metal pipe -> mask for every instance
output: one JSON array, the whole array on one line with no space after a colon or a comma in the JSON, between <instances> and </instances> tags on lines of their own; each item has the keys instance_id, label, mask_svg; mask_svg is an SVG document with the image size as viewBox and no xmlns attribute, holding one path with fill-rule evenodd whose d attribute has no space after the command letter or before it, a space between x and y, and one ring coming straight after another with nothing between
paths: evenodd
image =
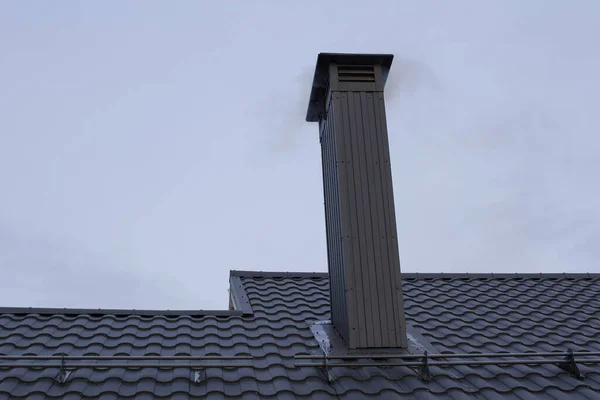
<instances>
[{"instance_id":1,"label":"metal pipe","mask_svg":"<svg viewBox=\"0 0 600 400\"><path fill-rule=\"evenodd\" d=\"M525 365L529 364L533 365L548 364L555 364L565 361L563 360L529 359L519 359L517 360L476 360L454 361L436 361L428 362L428 367L437 366L449 366L472 365ZM356 367L383 366L395 366L416 367L420 367L425 364L421 362L394 362L392 363L307 363L295 363L294 367ZM580 359L576 361L580 364L600 363L600 358L596 358L592 359Z\"/></svg>"},{"instance_id":2,"label":"metal pipe","mask_svg":"<svg viewBox=\"0 0 600 400\"><path fill-rule=\"evenodd\" d=\"M69 360L155 360L159 359L164 360L249 360L254 358L251 356L94 356L90 355L84 356L56 356L20 355L15 355L13 356L7 355L0 356L0 360L62 360L60 359Z\"/></svg>"},{"instance_id":3,"label":"metal pipe","mask_svg":"<svg viewBox=\"0 0 600 400\"><path fill-rule=\"evenodd\" d=\"M253 365L248 363L244 364L240 363L220 364L210 364L202 363L196 364L168 363L74 363L70 364L52 363L0 363L0 370L3 368L62 368L66 369L81 368L209 368L213 367L218 368L231 368L252 367Z\"/></svg>"},{"instance_id":4,"label":"metal pipe","mask_svg":"<svg viewBox=\"0 0 600 400\"><path fill-rule=\"evenodd\" d=\"M485 353L475 354L464 353L460 354L454 353L450 354L428 354L427 357L431 359L442 358L491 358L514 357L559 356L566 356L568 352L539 352L535 353ZM366 355L327 356L311 355L300 355L293 357L296 359L326 359L330 360L345 359L393 359L397 358L402 359L419 359L424 357L424 354L406 354L384 355ZM600 356L600 352L573 352L573 356Z\"/></svg>"}]
</instances>

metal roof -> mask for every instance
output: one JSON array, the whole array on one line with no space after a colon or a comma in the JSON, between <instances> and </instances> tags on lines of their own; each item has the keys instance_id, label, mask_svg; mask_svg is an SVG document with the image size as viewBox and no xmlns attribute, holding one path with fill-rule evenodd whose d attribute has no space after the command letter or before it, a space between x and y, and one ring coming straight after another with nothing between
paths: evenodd
<instances>
[{"instance_id":1,"label":"metal roof","mask_svg":"<svg viewBox=\"0 0 600 400\"><path fill-rule=\"evenodd\" d=\"M278 398L394 398L401 395L419 399L440 398L505 398L534 399L555 398L588 399L600 398L600 364L586 364L577 355L575 361L585 377L580 380L553 364L531 365L436 365L432 359L431 380L423 380L417 367L372 365L353 368L339 367L332 371L333 379L329 383L320 367L295 367L295 356L323 354L309 327L315 322L330 319L328 277L320 273L285 273L232 271L230 279L235 304L243 309L232 314L174 311L138 312L123 310L92 310L0 308L0 356L34 355L41 356L151 356L160 358L166 356L250 356L251 361L210 361L227 367L189 368L198 362L189 359L161 361L166 366L181 363L177 368L156 368L156 361L149 367L125 369L121 359L115 367L94 369L88 359L83 367L74 368L79 361L63 359L66 374L59 375L59 368L1 368L8 362L0 357L0 397L37 399L56 398L161 398L186 399L192 397L259 399ZM429 353L567 352L570 348L575 352L600 352L600 276L596 274L405 274L403 278L404 303L409 335Z\"/></svg>"}]
</instances>

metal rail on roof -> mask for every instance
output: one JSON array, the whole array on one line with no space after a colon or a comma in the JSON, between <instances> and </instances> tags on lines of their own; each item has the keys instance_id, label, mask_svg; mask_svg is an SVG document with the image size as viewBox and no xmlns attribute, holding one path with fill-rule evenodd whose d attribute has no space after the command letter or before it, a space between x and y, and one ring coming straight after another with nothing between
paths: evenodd
<instances>
[{"instance_id":1,"label":"metal rail on roof","mask_svg":"<svg viewBox=\"0 0 600 400\"><path fill-rule=\"evenodd\" d=\"M584 378L575 360L575 356L580 357L577 362L581 364L600 364L600 358L586 358L600 356L600 352L575 352L569 350L565 352L494 353L471 354L467 353L429 354L388 354L320 355L298 355L293 358L299 360L321 360L321 362L304 362L294 363L294 367L314 367L325 368L329 379L329 367L391 367L398 366L419 368L419 373L423 379L428 380L432 377L429 367L501 365L538 365L553 364L580 379ZM232 368L253 367L253 363L240 363L232 362L218 363L196 362L207 361L253 360L253 356L155 356L151 355L139 356L113 356L79 355L70 356L65 354L49 356L27 355L0 355L0 369L7 368L59 368L58 380L63 383L75 368L188 368L196 370L194 382L202 380L201 370L208 368ZM117 363L105 361L139 361L134 363ZM347 362L347 360L375 360L370 362ZM565 357L561 359L548 359L548 357L561 357ZM173 361L189 361L192 363L182 363ZM330 364L329 360L341 360ZM410 361L388 361L398 359ZM30 360L43 362L22 362ZM102 362L84 362L86 361L104 361ZM460 360L446 360L454 358ZM158 362L157 360L172 362Z\"/></svg>"},{"instance_id":2,"label":"metal rail on roof","mask_svg":"<svg viewBox=\"0 0 600 400\"><path fill-rule=\"evenodd\" d=\"M492 358L515 357L535 357L558 356L563 356L568 353L562 352L529 352L527 353L452 353L428 354L428 358L432 359L443 358ZM364 354L362 355L329 355L325 356L315 355L298 355L293 358L298 359L326 359L330 360L345 359L418 359L424 356L421 354L380 354L374 355ZM573 352L573 356L600 356L600 352Z\"/></svg>"},{"instance_id":3,"label":"metal rail on roof","mask_svg":"<svg viewBox=\"0 0 600 400\"><path fill-rule=\"evenodd\" d=\"M5 368L65 368L69 369L82 368L171 368L231 368L252 367L253 365L249 363L230 363L226 364L204 363L189 364L175 363L94 363L75 363L67 364L59 362L49 363L24 363L14 362L12 363L0 363L0 369Z\"/></svg>"},{"instance_id":4,"label":"metal rail on roof","mask_svg":"<svg viewBox=\"0 0 600 400\"><path fill-rule=\"evenodd\" d=\"M144 360L188 360L192 361L197 360L250 360L254 358L251 356L154 356L150 355L138 356L106 356L84 355L80 356L58 355L49 356L29 355L1 355L0 360L137 360L135 361ZM4 363L0 363L0 366L5 365Z\"/></svg>"},{"instance_id":5,"label":"metal rail on roof","mask_svg":"<svg viewBox=\"0 0 600 400\"><path fill-rule=\"evenodd\" d=\"M599 356L600 352L573 352L570 348L566 353L556 352L518 353L502 353L458 354L454 353L444 354L434 354L430 355L426 352L422 355L415 354L365 355L340 355L336 356L328 355L301 355L294 357L297 359L322 360L322 362L295 363L294 367L316 367L325 369L327 379L332 380L328 370L333 367L389 367L398 366L419 368L419 373L424 380L430 380L432 375L429 367L436 366L440 367L451 366L515 365L536 365L553 364L579 379L584 378L575 360L575 356L582 357ZM600 358L581 358L576 361L582 364L593 364L600 363ZM360 360L372 359L384 361L360 362L340 362L330 363L329 360ZM461 360L428 361L432 359L446 359L448 358L460 358ZM411 360L420 359L422 361L386 361L394 359L407 359ZM564 359L546 359L538 357L556 357L563 355ZM517 358L511 360L498 358ZM483 360L480 358L488 358Z\"/></svg>"},{"instance_id":6,"label":"metal rail on roof","mask_svg":"<svg viewBox=\"0 0 600 400\"><path fill-rule=\"evenodd\" d=\"M189 364L173 362L169 363L159 362L155 360L172 361L207 361L252 360L253 356L154 356L150 355L142 356L97 356L91 355L77 356L61 355L47 356L25 355L4 355L0 357L0 368L63 368L109 368L113 367L122 368L142 368L146 367L163 368L199 368L216 367L225 368L252 367L251 363L193 363ZM120 361L153 361L155 362L128 363L115 363L111 362L97 363L99 362L92 363L78 362L66 364L66 361ZM18 360L51 361L55 360L59 362L26 363ZM12 360L13 362L7 363L2 360Z\"/></svg>"},{"instance_id":7,"label":"metal rail on roof","mask_svg":"<svg viewBox=\"0 0 600 400\"><path fill-rule=\"evenodd\" d=\"M97 356L93 355L79 356L70 356L64 354L49 356L25 355L6 355L0 356L0 370L4 368L26 368L31 369L59 368L56 378L60 383L65 383L73 371L78 368L166 368L170 369L179 368L188 368L194 371L194 382L197 383L203 380L205 376L205 368L233 368L252 367L252 363L237 363L233 362L217 363L197 362L201 361L209 361L252 360L253 356L156 356L152 355L140 356ZM118 360L138 361L134 363L125 363L105 362ZM176 361L190 361L190 363L174 362ZM157 360L169 361L171 362L157 362ZM84 362L86 361L105 361L103 362ZM10 360L13 362L6 362L2 360ZM154 361L152 362L138 362L140 361ZM42 362L31 362L32 360ZM19 361L24 360L29 362Z\"/></svg>"},{"instance_id":8,"label":"metal rail on roof","mask_svg":"<svg viewBox=\"0 0 600 400\"><path fill-rule=\"evenodd\" d=\"M436 361L427 363L430 366L457 366L480 365L500 365L549 364L555 364L564 360L530 359L517 359L515 360L504 360L500 361L490 360L477 360L455 361ZM418 367L424 364L421 362L391 362L389 363L363 362L361 363L295 363L295 367L356 367L379 366L395 366ZM583 364L592 363L600 363L600 358L590 359L578 360L578 362Z\"/></svg>"}]
</instances>

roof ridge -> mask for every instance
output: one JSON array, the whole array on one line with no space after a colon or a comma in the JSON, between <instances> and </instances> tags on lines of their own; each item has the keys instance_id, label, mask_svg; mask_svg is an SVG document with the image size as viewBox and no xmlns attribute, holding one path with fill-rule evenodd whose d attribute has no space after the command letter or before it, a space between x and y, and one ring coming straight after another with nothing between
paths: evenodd
<instances>
[{"instance_id":1,"label":"roof ridge","mask_svg":"<svg viewBox=\"0 0 600 400\"><path fill-rule=\"evenodd\" d=\"M101 309L59 308L29 307L0 307L0 314L28 314L51 315L101 315L124 316L131 316L152 317L157 316L174 317L185 316L189 317L210 316L222 317L239 316L243 315L243 311L219 310L158 310L114 309Z\"/></svg>"},{"instance_id":2,"label":"roof ridge","mask_svg":"<svg viewBox=\"0 0 600 400\"><path fill-rule=\"evenodd\" d=\"M516 278L537 279L541 278L548 279L600 279L600 273L402 273L401 276L405 279L434 279L438 278L447 279L499 279Z\"/></svg>"},{"instance_id":3,"label":"roof ridge","mask_svg":"<svg viewBox=\"0 0 600 400\"><path fill-rule=\"evenodd\" d=\"M286 277L293 278L328 278L329 274L325 272L288 272L266 271L235 270L230 270L230 276L247 277L272 277L276 278L278 277L282 278Z\"/></svg>"},{"instance_id":4,"label":"roof ridge","mask_svg":"<svg viewBox=\"0 0 600 400\"><path fill-rule=\"evenodd\" d=\"M441 272L435 273L410 273L403 272L400 276L405 279L432 279L436 278L451 279L488 279L525 278L530 279L535 278L558 279L566 278L569 279L600 279L600 273L496 273L492 272L488 273L445 273ZM329 274L325 272L287 272L265 271L235 270L230 270L230 276L245 277L302 278L328 278Z\"/></svg>"}]
</instances>

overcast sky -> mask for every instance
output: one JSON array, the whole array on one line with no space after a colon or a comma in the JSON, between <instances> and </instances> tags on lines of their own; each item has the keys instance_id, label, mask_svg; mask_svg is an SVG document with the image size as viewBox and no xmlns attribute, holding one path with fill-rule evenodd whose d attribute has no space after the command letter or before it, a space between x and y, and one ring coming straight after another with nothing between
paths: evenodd
<instances>
[{"instance_id":1,"label":"overcast sky","mask_svg":"<svg viewBox=\"0 0 600 400\"><path fill-rule=\"evenodd\" d=\"M327 271L318 125L304 121L314 66L318 52L382 52L395 54L386 92L401 264L403 272L600 272L600 188L597 175L600 170L600 2L594 1L337 1L157 2L147 1L47 2L3 1L0 6L0 306L226 309L229 270Z\"/></svg>"}]
</instances>

